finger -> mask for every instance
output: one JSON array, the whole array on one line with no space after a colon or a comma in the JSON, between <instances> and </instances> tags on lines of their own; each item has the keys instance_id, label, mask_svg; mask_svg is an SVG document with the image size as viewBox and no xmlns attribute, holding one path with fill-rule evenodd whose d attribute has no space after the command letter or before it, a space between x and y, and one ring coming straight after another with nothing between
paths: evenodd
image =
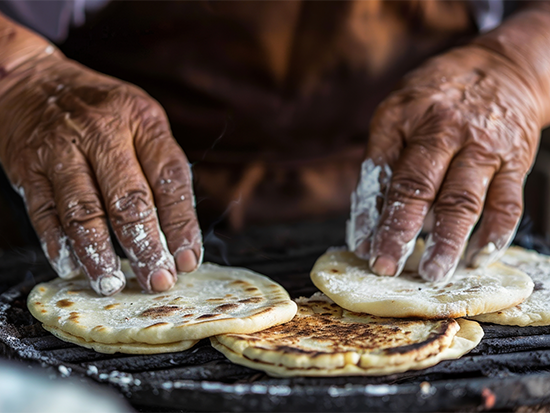
<instances>
[{"instance_id":1,"label":"finger","mask_svg":"<svg viewBox=\"0 0 550 413\"><path fill-rule=\"evenodd\" d=\"M93 153L90 157L95 174L104 199L112 227L119 241L127 256L139 282L146 291L165 291L171 288L176 280L176 274L174 261L167 248L165 239L160 229L151 191L134 152L132 138L128 136L111 137L108 141L103 139L99 140L101 144L92 149Z\"/></svg>"},{"instance_id":2,"label":"finger","mask_svg":"<svg viewBox=\"0 0 550 413\"><path fill-rule=\"evenodd\" d=\"M168 248L175 258L178 270L182 272L190 272L197 268L202 258L202 238L195 211L191 172L188 161L184 153L172 136L166 117L159 109L153 109L153 113L149 112L150 117L141 124L135 139L136 152L145 174L151 186L162 230L167 238Z\"/></svg>"},{"instance_id":3,"label":"finger","mask_svg":"<svg viewBox=\"0 0 550 413\"><path fill-rule=\"evenodd\" d=\"M405 148L395 168L383 211L372 243L370 264L373 271L380 275L391 276L398 275L402 270L407 258L413 250L415 241L422 228L426 216L438 192L454 153L455 148L446 144L449 139L436 130L428 131L432 137L417 138L413 139L410 145Z\"/></svg>"},{"instance_id":4,"label":"finger","mask_svg":"<svg viewBox=\"0 0 550 413\"><path fill-rule=\"evenodd\" d=\"M384 104L376 112L371 123L370 134L357 188L351 196L351 211L347 229L347 238L348 248L361 258L366 259L370 258L372 236L378 223L385 196L392 174L391 167L395 162L402 148L403 142L401 134L395 127L398 123L395 119L397 115L390 104Z\"/></svg>"},{"instance_id":5,"label":"finger","mask_svg":"<svg viewBox=\"0 0 550 413\"><path fill-rule=\"evenodd\" d=\"M482 211L489 183L499 166L497 157L487 158L479 155L476 149L462 151L453 161L437 199L434 205L435 223L434 229L428 239L425 251L419 264L419 274L428 281L438 281L445 280L453 274L469 236Z\"/></svg>"},{"instance_id":6,"label":"finger","mask_svg":"<svg viewBox=\"0 0 550 413\"><path fill-rule=\"evenodd\" d=\"M523 212L523 187L525 174L515 171L499 172L490 184L483 214L480 225L470 240L466 256L466 260L469 265L476 267L489 265L500 258L511 242L515 234Z\"/></svg>"},{"instance_id":7,"label":"finger","mask_svg":"<svg viewBox=\"0 0 550 413\"><path fill-rule=\"evenodd\" d=\"M29 217L37 234L44 252L52 267L59 277L67 279L76 277L80 272L80 268L73 255L72 248L59 220L54 200L53 191L51 184L46 177L40 174L30 172L25 182L23 197L28 211Z\"/></svg>"},{"instance_id":8,"label":"finger","mask_svg":"<svg viewBox=\"0 0 550 413\"><path fill-rule=\"evenodd\" d=\"M60 153L56 154L56 160L50 172L57 212L64 230L70 241L72 248L84 271L91 281L92 288L100 295L112 295L123 289L125 285L125 278L120 268L120 262L115 252L110 239L108 227L100 196L90 169L83 155L76 149L69 147L60 161Z\"/></svg>"}]
</instances>

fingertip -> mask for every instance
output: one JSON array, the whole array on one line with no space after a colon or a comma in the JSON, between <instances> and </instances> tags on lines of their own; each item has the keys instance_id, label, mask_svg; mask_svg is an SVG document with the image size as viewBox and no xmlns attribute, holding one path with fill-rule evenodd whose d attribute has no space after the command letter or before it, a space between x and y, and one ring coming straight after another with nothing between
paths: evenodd
<instances>
[{"instance_id":1,"label":"fingertip","mask_svg":"<svg viewBox=\"0 0 550 413\"><path fill-rule=\"evenodd\" d=\"M174 275L165 269L158 269L153 273L151 277L150 282L151 287L154 292L161 292L166 291L172 288L176 284L176 279Z\"/></svg>"},{"instance_id":2,"label":"fingertip","mask_svg":"<svg viewBox=\"0 0 550 413\"><path fill-rule=\"evenodd\" d=\"M436 255L432 257L425 254L420 261L418 274L425 280L431 282L441 282L450 278L453 274L458 264L459 258L455 258L445 255Z\"/></svg>"},{"instance_id":3,"label":"fingertip","mask_svg":"<svg viewBox=\"0 0 550 413\"><path fill-rule=\"evenodd\" d=\"M176 265L179 272L184 272L186 273L194 271L197 267L199 263L199 260L193 250L189 249L185 249L178 251L175 255Z\"/></svg>"},{"instance_id":4,"label":"fingertip","mask_svg":"<svg viewBox=\"0 0 550 413\"><path fill-rule=\"evenodd\" d=\"M445 276L445 272L443 267L433 260L428 262L422 262L420 263L418 272L421 277L425 280L431 282L436 282L442 280Z\"/></svg>"},{"instance_id":5,"label":"fingertip","mask_svg":"<svg viewBox=\"0 0 550 413\"><path fill-rule=\"evenodd\" d=\"M99 294L103 296L110 296L115 294L119 292L124 288L126 284L126 280L122 271L114 271L112 274L100 276L99 278L91 283L93 289Z\"/></svg>"},{"instance_id":6,"label":"fingertip","mask_svg":"<svg viewBox=\"0 0 550 413\"><path fill-rule=\"evenodd\" d=\"M373 264L371 266L372 271L376 274L382 276L395 276L397 271L397 264L394 259L388 256L382 256L377 257L373 260Z\"/></svg>"},{"instance_id":7,"label":"fingertip","mask_svg":"<svg viewBox=\"0 0 550 413\"><path fill-rule=\"evenodd\" d=\"M507 248L500 249L492 242L488 242L484 247L475 249L468 251L468 265L469 265L475 268L485 267L490 265L497 261L502 255Z\"/></svg>"}]
</instances>

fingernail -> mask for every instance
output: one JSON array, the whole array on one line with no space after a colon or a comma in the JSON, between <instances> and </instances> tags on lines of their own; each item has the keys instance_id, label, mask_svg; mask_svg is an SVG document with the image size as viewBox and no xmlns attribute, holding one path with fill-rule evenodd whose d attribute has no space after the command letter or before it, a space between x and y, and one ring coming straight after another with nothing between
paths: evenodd
<instances>
[{"instance_id":1,"label":"fingernail","mask_svg":"<svg viewBox=\"0 0 550 413\"><path fill-rule=\"evenodd\" d=\"M173 287L176 281L174 277L170 272L165 269L157 269L151 277L151 287L155 292L159 292L166 291Z\"/></svg>"},{"instance_id":2,"label":"fingernail","mask_svg":"<svg viewBox=\"0 0 550 413\"><path fill-rule=\"evenodd\" d=\"M180 251L176 253L176 263L178 271L187 273L193 271L197 268L198 262L194 252L190 249L186 249Z\"/></svg>"},{"instance_id":3,"label":"fingernail","mask_svg":"<svg viewBox=\"0 0 550 413\"><path fill-rule=\"evenodd\" d=\"M116 271L111 275L105 275L99 278L97 285L99 290L98 293L105 296L109 296L114 294L118 292L124 288L125 284L125 279L124 274L120 271Z\"/></svg>"},{"instance_id":4,"label":"fingernail","mask_svg":"<svg viewBox=\"0 0 550 413\"><path fill-rule=\"evenodd\" d=\"M394 260L390 257L386 256L380 256L374 260L374 265L371 266L373 272L381 276L394 276L397 269L397 265Z\"/></svg>"},{"instance_id":5,"label":"fingernail","mask_svg":"<svg viewBox=\"0 0 550 413\"><path fill-rule=\"evenodd\" d=\"M423 255L419 267L419 272L420 276L427 281L433 282L444 281L452 276L458 264L458 259L454 261L449 257L436 256L431 259L427 259Z\"/></svg>"}]
</instances>

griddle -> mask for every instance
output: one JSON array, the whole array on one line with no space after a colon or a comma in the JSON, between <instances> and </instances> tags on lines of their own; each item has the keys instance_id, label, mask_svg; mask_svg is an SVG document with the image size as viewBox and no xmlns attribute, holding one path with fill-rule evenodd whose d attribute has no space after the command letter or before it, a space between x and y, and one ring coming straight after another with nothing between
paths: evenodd
<instances>
[{"instance_id":1,"label":"griddle","mask_svg":"<svg viewBox=\"0 0 550 413\"><path fill-rule=\"evenodd\" d=\"M123 394L133 406L142 411L438 411L512 410L516 407L550 403L550 327L535 327L521 328L484 324L485 337L477 348L459 360L445 361L429 369L379 377L302 378L276 379L255 370L233 364L211 347L207 339L185 352L143 356L118 354L112 355L102 354L61 341L45 331L26 309L26 296L34 285L55 276L40 251L26 250L0 256L0 272L3 283L20 282L0 295L0 355L49 370L52 376L93 380L111 387ZM315 260L328 246L343 245L343 218L328 221L252 229L239 237L212 231L206 234L206 260L247 267L266 274L282 284L293 297L308 296L316 291L309 279L309 271Z\"/></svg>"}]
</instances>

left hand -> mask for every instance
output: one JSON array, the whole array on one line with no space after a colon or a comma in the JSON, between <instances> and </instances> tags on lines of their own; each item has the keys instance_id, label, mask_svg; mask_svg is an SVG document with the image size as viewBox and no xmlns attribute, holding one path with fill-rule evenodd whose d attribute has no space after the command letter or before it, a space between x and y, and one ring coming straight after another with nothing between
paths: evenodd
<instances>
[{"instance_id":1,"label":"left hand","mask_svg":"<svg viewBox=\"0 0 550 413\"><path fill-rule=\"evenodd\" d=\"M428 211L433 208L435 223L418 269L422 277L431 281L442 280L453 273L472 230L483 212L479 228L470 241L467 256L470 265L477 266L495 261L511 242L523 210L523 183L536 155L542 121L537 93L523 77L519 65L484 47L472 45L453 50L429 61L407 77L402 88L388 97L379 107L373 118L366 157L371 166L389 167L392 171L389 186L380 191L386 196L378 222L371 228L363 228L363 236L355 249L357 255L369 259L374 272L380 275L398 275L422 227ZM369 217L363 217L364 221L369 222Z\"/></svg>"}]
</instances>

